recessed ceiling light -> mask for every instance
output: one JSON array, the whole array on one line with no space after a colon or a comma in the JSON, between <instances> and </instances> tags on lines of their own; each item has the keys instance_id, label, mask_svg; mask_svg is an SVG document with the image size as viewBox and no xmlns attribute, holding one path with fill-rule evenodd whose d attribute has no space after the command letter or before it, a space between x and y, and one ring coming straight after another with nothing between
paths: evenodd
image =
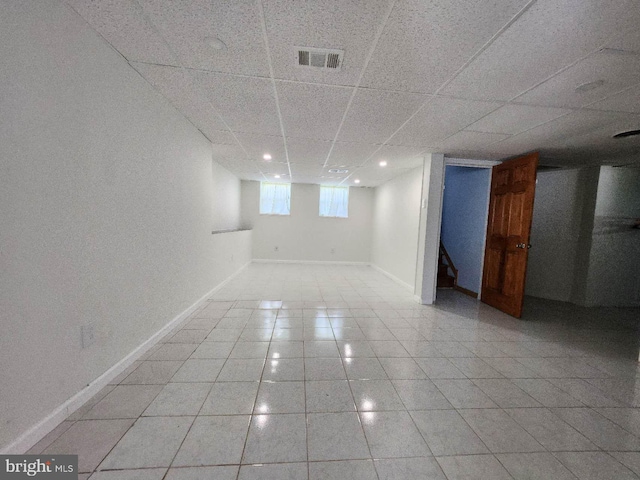
<instances>
[{"instance_id":1,"label":"recessed ceiling light","mask_svg":"<svg viewBox=\"0 0 640 480\"><path fill-rule=\"evenodd\" d=\"M383 161L385 160L379 162L379 166L383 167L387 166L387 161Z\"/></svg>"},{"instance_id":2,"label":"recessed ceiling light","mask_svg":"<svg viewBox=\"0 0 640 480\"><path fill-rule=\"evenodd\" d=\"M278 179L282 177L279 175L274 175L274 178Z\"/></svg>"},{"instance_id":3,"label":"recessed ceiling light","mask_svg":"<svg viewBox=\"0 0 640 480\"><path fill-rule=\"evenodd\" d=\"M270 154L266 153L263 155L263 159L267 161L271 160L272 158L272 156Z\"/></svg>"},{"instance_id":4,"label":"recessed ceiling light","mask_svg":"<svg viewBox=\"0 0 640 480\"><path fill-rule=\"evenodd\" d=\"M355 179L354 182L354 183L359 184L360 182L360 180L359 179Z\"/></svg>"},{"instance_id":5,"label":"recessed ceiling light","mask_svg":"<svg viewBox=\"0 0 640 480\"><path fill-rule=\"evenodd\" d=\"M207 37L205 40L208 45L212 48L216 50L225 50L227 47L225 43L223 41L216 37Z\"/></svg>"}]
</instances>

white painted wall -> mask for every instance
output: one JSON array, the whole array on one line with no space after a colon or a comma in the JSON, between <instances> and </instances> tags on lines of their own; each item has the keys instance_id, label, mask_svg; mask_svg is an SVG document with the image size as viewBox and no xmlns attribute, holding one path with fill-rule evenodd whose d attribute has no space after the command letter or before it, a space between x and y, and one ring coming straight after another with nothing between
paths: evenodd
<instances>
[{"instance_id":1,"label":"white painted wall","mask_svg":"<svg viewBox=\"0 0 640 480\"><path fill-rule=\"evenodd\" d=\"M526 293L533 296L575 303L586 306L640 306L640 248L640 231L631 229L630 225L640 216L640 170L632 168L616 168L604 166L568 170L541 172L538 175L531 240L533 247L530 251L527 278Z\"/></svg>"},{"instance_id":2,"label":"white painted wall","mask_svg":"<svg viewBox=\"0 0 640 480\"><path fill-rule=\"evenodd\" d=\"M570 301L574 280L576 255L579 241L581 216L580 212L582 207L579 194L580 182L580 169L569 169L538 172L531 233L532 248L529 252L525 293L532 296L561 301Z\"/></svg>"},{"instance_id":3,"label":"white painted wall","mask_svg":"<svg viewBox=\"0 0 640 480\"><path fill-rule=\"evenodd\" d=\"M375 188L375 202L373 224L372 259L373 264L401 281L413 290L415 285L421 198L422 186L422 166L389 181Z\"/></svg>"},{"instance_id":4,"label":"white painted wall","mask_svg":"<svg viewBox=\"0 0 640 480\"><path fill-rule=\"evenodd\" d=\"M213 193L213 200L212 204L213 208L212 230L217 231L230 230L239 228L241 221L241 184L240 179L217 163L213 161L212 175L213 183L212 187Z\"/></svg>"},{"instance_id":5,"label":"white painted wall","mask_svg":"<svg viewBox=\"0 0 640 480\"><path fill-rule=\"evenodd\" d=\"M242 181L242 225L253 229L253 259L296 261L311 261L370 262L371 252L373 197L373 190L369 188L350 187L349 196L349 215L348 219L319 217L319 186L310 184L291 184L291 216L261 215L259 209L260 183L253 181Z\"/></svg>"},{"instance_id":6,"label":"white painted wall","mask_svg":"<svg viewBox=\"0 0 640 480\"><path fill-rule=\"evenodd\" d=\"M588 284L586 298L587 305L610 306L640 306L640 240L640 230L630 228L634 221L640 218L640 168L619 168L603 166L600 170L595 211L594 227L590 254Z\"/></svg>"},{"instance_id":7,"label":"white painted wall","mask_svg":"<svg viewBox=\"0 0 640 480\"><path fill-rule=\"evenodd\" d=\"M58 1L36 2L4 2L0 19L0 179L0 379L0 446L1 450L115 364L250 259L250 233L230 238L210 234L215 224L234 226L238 207L214 195L213 176L220 191L233 191L232 179L211 166L211 144L70 9ZM96 343L81 350L80 327L92 323L96 332Z\"/></svg>"}]
</instances>

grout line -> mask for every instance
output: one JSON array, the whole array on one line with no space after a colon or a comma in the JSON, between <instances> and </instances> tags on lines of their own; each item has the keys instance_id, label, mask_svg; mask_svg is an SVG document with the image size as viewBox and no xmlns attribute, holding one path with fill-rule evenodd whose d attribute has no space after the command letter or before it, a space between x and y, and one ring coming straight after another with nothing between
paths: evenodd
<instances>
[{"instance_id":1,"label":"grout line","mask_svg":"<svg viewBox=\"0 0 640 480\"><path fill-rule=\"evenodd\" d=\"M406 309L411 312L412 312L410 317L398 316L392 316L388 318L386 314L381 314L375 304L380 302L375 302L375 298L382 298L378 295L358 295L359 300L353 295L349 295L349 300L345 300L343 296L341 301L334 300L335 302L340 304L344 302L348 306L344 307L335 307L336 308L349 310L348 314L352 314L351 310L356 310L359 308L363 308L372 311L375 316L367 317L316 317L309 318L301 317L303 332L305 328L313 330L313 327L305 327L305 320L309 323L315 318L326 318L330 325L333 336L333 340L326 340L327 342L331 342L337 345L336 329L351 329L355 331L362 331L362 327L357 322L358 318L362 319L362 321L375 320L382 322L384 325L384 329L389 331L396 340L392 340L397 342L405 348L406 356L400 358L411 358L414 362L416 358L423 358L411 356L404 346L403 342L411 341L409 340L401 340L394 331L398 329L396 327L390 328L389 324L393 325L398 320L402 320L408 324L412 330L419 331L419 326L424 323L428 324L432 333L446 333L445 325L447 325L447 319L433 320L424 315L417 316L417 312L428 312L433 310L428 309L411 307ZM423 341L435 347L437 351L437 345L441 343L456 344L465 347L465 343L477 343L481 345L493 345L502 343L519 344L545 345L550 345L548 346L568 344L570 348L577 343L579 344L586 343L583 341L578 342L567 340L566 341L567 335L562 335L560 341L554 341L551 339L537 339L539 338L530 339L526 338L526 334L536 334L536 330L528 331L530 332L522 331L518 332L518 337L523 337L525 340L521 340L504 337L506 340L486 340L486 337L493 338L495 333L499 333L500 327L496 325L490 325L490 328L475 329L476 333L481 332L486 332L485 335L481 336L475 341L456 341L446 338L434 340L432 338ZM252 309L252 312L248 318L238 317L222 317L225 318L232 318L239 322L243 322L242 331L238 334L231 351L227 356L214 382L217 382L220 374L236 345L243 342L241 339L242 332L253 329L254 325L248 325L252 320L263 321L268 320L270 324L273 319L272 326L268 328L272 331L268 341L269 345L263 364L259 386L262 384L264 377L264 370L266 367L266 363L269 359L268 355L272 344L275 341L273 335L276 327L275 326L281 309L277 309L276 317L263 317L259 315L255 317L253 316L256 312L260 312L262 309ZM543 363L549 362L552 367L560 369L562 374L562 365L557 365L552 359L565 359L570 365L577 364L576 369L581 364L585 364L593 368L596 372L601 370L590 364L589 359L593 359L593 356L589 357L557 356L540 356L536 351L532 351L533 356L530 358L540 358ZM614 379L619 377L611 375L604 371L599 372L603 376L585 378L576 376L574 371L566 371L567 375L557 378L558 382L566 378L578 379L598 391L602 391L595 385L591 384L590 380L594 378ZM584 407L554 407L560 409L564 408L571 409L575 408L586 409L601 417L608 422L619 426L622 430L626 431L625 427L612 420L609 419L600 413L597 409L598 407L582 406ZM486 358L506 358L520 363L525 357L516 357L512 356L500 357L480 357L472 353L472 355L468 357L446 357L444 356L435 358L446 358L452 363L451 358L460 358L479 359L484 362ZM334 327L332 323L331 324L333 318L346 318L351 319L356 323L357 327ZM585 451L590 451L603 452L610 456L609 451L597 446L592 440L575 427L564 420L560 419L562 423L567 425L574 430L582 435L594 444L596 448L595 450L582 450ZM473 410L476 408L458 408L454 407L450 409L430 409L431 411L438 410L443 410L456 411L460 415L471 430L475 432L478 437L484 445L484 442L480 436L459 412L469 410ZM174 330L173 335L180 331L186 329L190 322L194 320L193 316L198 314L201 309L199 309L183 321L180 325L180 330ZM344 362L344 357L339 349L338 350L341 364L345 373L347 383L349 387L352 399L355 399L351 385L351 381L349 380ZM320 299L317 303L323 304L327 310L333 307L328 306L334 302L326 299L322 291L322 284L319 284L318 288L320 292ZM409 413L406 405L398 393L393 379L388 378L401 401L404 407L404 410L399 410ZM358 281L349 282L353 289L364 288L370 288ZM465 379L460 379L469 381L491 398L481 387L476 384L477 378L469 377ZM509 416L510 419L533 437L536 442L541 443L532 435L531 435L527 428L522 425L515 419ZM305 340L303 336L303 352L302 356L303 366L303 373L305 368L304 362L305 356L305 341L326 341L324 340ZM363 430L368 447L369 443L360 418L360 410L358 410L356 404L356 414ZM506 413L511 408L503 408L496 404L496 407L489 408L484 410L500 410ZM370 340L366 339L362 340L355 340L341 339L342 342L357 341L362 341L369 344L378 340ZM447 398L440 390L434 381L439 379L432 379L427 375L428 379L445 398ZM545 380L561 390L565 390L556 385L550 380L554 379L536 377L536 379ZM541 444L542 451L549 452L554 455L560 451L558 450L549 450ZM304 375L305 389L305 415L308 417L306 397L306 375ZM513 385L514 385L528 395L528 393L521 388L515 383L513 378L505 378ZM492 452L488 447L487 449L490 453L481 455L491 455L496 459L498 454L506 452ZM308 430L306 430L307 448L307 468L309 474L308 439ZM183 439L183 444L190 431L196 419L200 414L198 413L192 422L188 432ZM551 409L551 407L541 406L543 407L532 406L534 407L519 407L522 408L544 408L555 414ZM412 416L411 418L413 423L416 427L427 445L429 445L422 433L415 423ZM205 337L196 345L201 345L207 343L218 343L216 342L207 342ZM209 330L210 333L217 328L222 319L217 319L216 326ZM451 328L454 330L464 328L468 328L468 325L464 326L457 326ZM434 456L435 459L447 457L451 455L439 455L438 457ZM238 476L242 464L231 464L238 467ZM182 345L180 344L172 344L164 342L160 345ZM392 358L390 357L381 357L376 354L374 358L378 359L383 358ZM630 436L636 439L636 435L629 431ZM263 340L249 340L244 341L245 343ZM256 399L254 399L254 408L257 400L258 390L256 394ZM191 417L191 415L177 415L180 417ZM369 448L370 457L366 460L371 460L372 458L370 447ZM250 428L253 412L250 416L249 427ZM396 309L391 308L388 310L398 313ZM169 379L169 382L162 384L164 389L167 384L171 383ZM300 317L281 317L286 318L298 319ZM289 463L291 462L274 462L277 464ZM573 397L572 393L567 391L567 395ZM248 440L248 432L245 441L245 447ZM187 382L190 383L210 383L208 382ZM356 307L351 307L349 302L354 305L359 305ZM304 315L304 303L301 307L303 310L302 314ZM105 394L101 400L107 397L109 393ZM134 423L142 417L142 414L136 420L135 418ZM627 406L622 406L618 408L630 408ZM177 455L181 447L179 447L175 454ZM181 361L183 365L188 359ZM238 416L246 416L246 414L238 414ZM379 457L382 458L396 458L394 457ZM201 412L203 407L201 405L199 412ZM117 471L120 469L113 469L110 471ZM220 328L219 331L224 331L225 329ZM171 338L168 334L165 338ZM563 327L559 333L564 331ZM399 306L398 310L403 310ZM189 357L191 360L193 353ZM631 375L631 379L636 378ZM476 318L475 323L479 322ZM356 357L360 359L365 357ZM109 454L108 454L102 459L106 458ZM337 413L345 413L343 412L334 412ZM375 469L375 462L373 462L374 467ZM193 351L197 350L197 346ZM125 432L121 438L127 433ZM242 454L244 457L244 449ZM152 360L144 360L147 361L154 361ZM387 410L379 410L382 411L389 411ZM147 467L150 468L157 468L155 467ZM137 470L144 470L145 468ZM361 304L367 305L366 307ZM615 328L613 331L617 331ZM192 345L191 343L186 345ZM171 463L173 465L173 459ZM614 458L617 463L618 461ZM454 335L454 333L449 334ZM571 352L569 351L567 355ZM614 397L613 399L617 401ZM120 440L118 440L117 445ZM393 303L388 304L392 305ZM609 329L604 330L608 331ZM233 330L237 329L229 329ZM334 460L338 461L342 460Z\"/></svg>"}]
</instances>

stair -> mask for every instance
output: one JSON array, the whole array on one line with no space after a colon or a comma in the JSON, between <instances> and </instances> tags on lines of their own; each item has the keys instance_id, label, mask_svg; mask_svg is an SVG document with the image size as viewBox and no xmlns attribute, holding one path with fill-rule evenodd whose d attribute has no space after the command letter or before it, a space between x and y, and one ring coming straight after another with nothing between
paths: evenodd
<instances>
[{"instance_id":1,"label":"stair","mask_svg":"<svg viewBox=\"0 0 640 480\"><path fill-rule=\"evenodd\" d=\"M437 286L439 288L454 288L457 283L457 271L451 263L450 259L443 245L441 244L440 248L438 265ZM455 274L453 275L449 274L451 270Z\"/></svg>"}]
</instances>

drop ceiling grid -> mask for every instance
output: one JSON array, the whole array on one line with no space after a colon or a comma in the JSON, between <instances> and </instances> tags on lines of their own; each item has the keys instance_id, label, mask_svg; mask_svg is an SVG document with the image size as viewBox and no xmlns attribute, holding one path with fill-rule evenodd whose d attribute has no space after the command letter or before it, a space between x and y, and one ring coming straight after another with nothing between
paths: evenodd
<instances>
[{"instance_id":1,"label":"drop ceiling grid","mask_svg":"<svg viewBox=\"0 0 640 480\"><path fill-rule=\"evenodd\" d=\"M304 2L297 0L271 0L263 4L275 75L277 79L347 86L355 86L368 50L375 36L377 28L389 5L389 0L368 0L364 2L357 1L331 0ZM297 61L294 47L312 47L344 50L346 54L338 72L296 67L292 68L292 61Z\"/></svg>"},{"instance_id":2,"label":"drop ceiling grid","mask_svg":"<svg viewBox=\"0 0 640 480\"><path fill-rule=\"evenodd\" d=\"M66 0L66 4L90 25L117 51L129 61L143 61L167 65L172 63L175 59L167 44L148 23L141 13L142 9L137 2L89 2L85 0Z\"/></svg>"},{"instance_id":3,"label":"drop ceiling grid","mask_svg":"<svg viewBox=\"0 0 640 480\"><path fill-rule=\"evenodd\" d=\"M480 50L496 36L522 9L535 0L514 0L504 1L470 0L463 2L426 2L422 0L404 0L397 3L376 53L364 78L364 85L370 87L382 87L397 90L433 94Z\"/></svg>"},{"instance_id":4,"label":"drop ceiling grid","mask_svg":"<svg viewBox=\"0 0 640 480\"><path fill-rule=\"evenodd\" d=\"M524 15L537 0L530 0L516 13L495 33L459 68L456 72L435 91L434 97L427 98L423 104L393 133L383 142L383 146L400 131L437 95L445 88L466 68L480 55L490 46L509 28L520 18ZM363 166L366 165L379 149L378 149L364 162ZM355 172L345 178L345 181L349 179Z\"/></svg>"},{"instance_id":5,"label":"drop ceiling grid","mask_svg":"<svg viewBox=\"0 0 640 480\"><path fill-rule=\"evenodd\" d=\"M340 123L333 139L333 143L331 148L324 163L325 168L329 161L333 148L340 134L340 131L346 119L352 103L355 97L369 63L372 57L390 16L395 6L396 0L391 0L389 3L383 20L378 27L375 37L372 42L360 72L354 88L348 102Z\"/></svg>"},{"instance_id":6,"label":"drop ceiling grid","mask_svg":"<svg viewBox=\"0 0 640 480\"><path fill-rule=\"evenodd\" d=\"M162 39L175 63L181 70L184 76L188 78L190 84L196 87L194 90L198 90L196 80L193 76L190 71L185 68L178 55L169 42L162 34L154 23L150 18L143 5L139 3L142 0L133 0L133 4L137 6L140 13L144 21L156 35ZM235 139L238 144L243 150L246 156L248 153L233 131L219 112L210 101L210 105L220 120ZM262 174L266 178L266 175Z\"/></svg>"},{"instance_id":7,"label":"drop ceiling grid","mask_svg":"<svg viewBox=\"0 0 640 480\"><path fill-rule=\"evenodd\" d=\"M221 73L232 73L266 77L269 75L267 48L262 35L260 13L254 0L213 1L209 0L169 1L165 0L137 0L142 6L145 13L177 55L184 67L215 71ZM217 50L208 43L212 38L212 32L234 48Z\"/></svg>"},{"instance_id":8,"label":"drop ceiling grid","mask_svg":"<svg viewBox=\"0 0 640 480\"><path fill-rule=\"evenodd\" d=\"M636 36L638 40L638 46L633 40L631 43L631 51L636 52L636 61L640 52L640 36L636 24L632 27L628 28L623 32L612 33L603 43L587 54L557 71L537 84L532 86L523 92L514 97L511 101L516 102L527 103L526 99L525 101L520 100L524 97L526 98L529 93L541 87L568 72L571 74L575 67L595 56L599 54L607 55L600 51L607 49L615 49L621 45L623 49L628 46L624 40L628 38ZM636 21L640 23L640 9L636 9ZM620 87L617 92L611 92L610 95L624 91L627 87ZM588 103L577 107L588 106Z\"/></svg>"},{"instance_id":9,"label":"drop ceiling grid","mask_svg":"<svg viewBox=\"0 0 640 480\"><path fill-rule=\"evenodd\" d=\"M640 76L640 56L608 54L596 51L519 96L515 100L519 103L550 107L581 108L619 92L635 84ZM590 90L580 91L575 87L590 84L594 87ZM605 84L599 85L592 80L597 79Z\"/></svg>"},{"instance_id":10,"label":"drop ceiling grid","mask_svg":"<svg viewBox=\"0 0 640 480\"><path fill-rule=\"evenodd\" d=\"M559 87L551 88L550 91L546 90L548 85L560 80L566 75L572 75L577 67L598 55L606 59L606 54L600 53L600 50L608 46L613 46L616 40L625 39L629 35L637 34L637 28L630 27L625 29L625 33L616 32L607 37L591 51L568 65L556 71L548 77L515 96L506 102L505 107L509 105L527 105L533 107L563 107L567 109L582 109L598 102L598 100L582 102L578 99L573 91L564 92L564 102L556 97L563 98L563 92L559 92ZM632 83L632 78L638 76L632 73L622 82L616 79L620 86L602 99L605 99L629 88L628 84ZM513 136L526 134L529 130L545 124L554 122L558 118L552 118L547 121L515 134ZM499 146L498 144L508 141L510 137L491 143L488 147ZM537 92L544 92L547 98L554 98L556 101L545 101L545 95ZM523 152L511 150L509 155L514 155ZM636 65L640 65L637 57L631 60ZM640 21L640 9L636 9L636 14ZM610 72L605 69L607 76L612 77ZM568 112L558 117L559 118L572 112ZM591 70L603 71L603 68L596 69ZM539 146L532 146L532 149L539 148ZM617 60L610 60L612 64ZM574 85L580 85L574 81ZM494 113L490 112L487 117ZM476 148L481 151L482 147ZM590 78L585 75L585 79Z\"/></svg>"},{"instance_id":11,"label":"drop ceiling grid","mask_svg":"<svg viewBox=\"0 0 640 480\"><path fill-rule=\"evenodd\" d=\"M260 17L260 27L261 25L263 39L266 51L269 69L269 74L275 98L277 115L283 140L285 156L288 170L289 180L293 182L293 177L287 149L287 143L283 120L280 105L279 97L277 87L274 78L274 72L266 26L263 4L262 0L257 0L257 4Z\"/></svg>"},{"instance_id":12,"label":"drop ceiling grid","mask_svg":"<svg viewBox=\"0 0 640 480\"><path fill-rule=\"evenodd\" d=\"M640 83L637 84L626 89L587 106L589 108L607 111L625 111L631 113L640 113ZM630 97L626 95L630 93Z\"/></svg>"},{"instance_id":13,"label":"drop ceiling grid","mask_svg":"<svg viewBox=\"0 0 640 480\"><path fill-rule=\"evenodd\" d=\"M161 82L141 72L146 79L216 145L237 144L241 152L235 163L219 155L235 174L250 169L243 166L249 158L251 168L262 168L261 151L268 145L275 160L285 160L290 176L295 174L294 164L314 166L324 155L323 167L347 165L352 174L378 161L392 147L408 147L412 154L389 153L390 165L413 165L417 156L440 147L447 153L466 151L495 158L498 152L514 151L517 146L549 146L548 151L559 157L582 152L583 142L593 142L589 132L606 132L617 120L606 113L640 110L631 104L640 94L628 66L613 59L608 63L619 64L620 72L605 88L576 100L568 86L577 79L590 77L581 71L600 48L637 48L640 36L633 28L640 19L640 9L632 9L635 0L618 0L607 10L603 3L572 0L514 0L502 11L503 2L472 1L469 11L484 2L483 18L489 18L497 7L502 17L491 24L478 20L483 32L451 31L464 56L449 59L457 70L438 86L424 90L429 78L415 88L371 79L384 73L377 63L409 38L419 46L424 38L414 29L405 29L405 40L397 30L407 16L417 25L429 19L444 39L450 25L475 17L448 3L426 4L417 0L376 1L366 13L347 2L345 15L328 28L321 26L307 36L312 44L336 37L346 39L345 63L352 52L362 57L368 44L367 57L350 64L347 76L300 76L296 66L290 76L279 64L288 39L281 27L293 22L294 37L303 40L305 22L333 13L330 0L305 6L292 0L243 0L215 7L214 32L241 45L221 55L220 64L208 62L202 44L175 46L204 35L216 4L208 0L193 0L193 11L177 11L175 16L163 8L164 0L132 0L128 2L94 2L87 0L66 0L70 7L87 20L136 70L177 69L185 79ZM527 79L525 88L512 97L502 93L518 86L518 75L487 86L487 77L496 80L494 58L503 56L499 71L503 72L528 51L544 61L544 76ZM495 90L502 94L498 102L484 102L496 108L472 108L468 115L460 114L456 105L479 99L479 103L494 98ZM322 115L299 113L304 92ZM567 99L560 102L561 108L540 106L548 103L544 97L564 92ZM243 57L249 48L255 55L236 68L226 54ZM406 68L401 59L384 67L399 74ZM622 148L603 138L601 145L615 145L619 152L637 153L634 146ZM510 111L524 111L535 109L517 116L517 124L505 119ZM360 18L364 36L348 26ZM238 154L219 146L214 149L232 157ZM342 47L335 43L299 46ZM542 99L534 96L536 89L547 92ZM429 8L438 13L431 18L423 14ZM435 106L450 103L445 113ZM172 76L164 70L155 77ZM524 43L511 41L525 36ZM451 124L444 129L437 121ZM603 71L593 66L587 72ZM430 112L434 122L423 117ZM582 119L584 128L574 128ZM562 143L571 146L560 152ZM224 30L229 24L236 32ZM631 124L640 117L629 117Z\"/></svg>"},{"instance_id":14,"label":"drop ceiling grid","mask_svg":"<svg viewBox=\"0 0 640 480\"><path fill-rule=\"evenodd\" d=\"M632 31L640 19L636 0L621 0L614 2L586 2L582 0L539 0L524 14L489 47L468 66L463 73L447 86L442 93L459 97L508 101L514 99L607 44L615 34L621 31Z\"/></svg>"}]
</instances>

